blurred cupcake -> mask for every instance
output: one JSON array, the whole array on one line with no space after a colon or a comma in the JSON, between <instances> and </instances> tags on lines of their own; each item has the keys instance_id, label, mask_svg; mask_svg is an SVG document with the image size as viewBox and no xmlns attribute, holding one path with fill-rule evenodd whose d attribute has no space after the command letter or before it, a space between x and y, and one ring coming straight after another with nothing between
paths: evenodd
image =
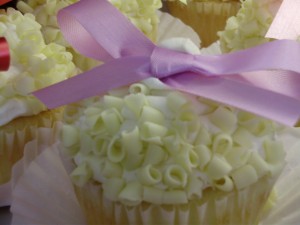
<instances>
[{"instance_id":1,"label":"blurred cupcake","mask_svg":"<svg viewBox=\"0 0 300 225\"><path fill-rule=\"evenodd\" d=\"M74 61L75 65L83 70L83 71L88 70L99 64L99 62L89 58L84 57L75 51L64 39L58 27L57 22L56 16L58 11L63 8L78 1L79 0L38 0L40 1L32 0L22 0L18 2L17 7L21 12L25 13L31 13L35 15L37 20L42 26L42 31L45 37L46 43L57 43L67 47L68 51L72 53L74 57ZM157 34L158 17L156 13L157 10L162 7L161 0L152 0L148 1L140 0L111 0L110 2L120 10L124 15L128 17L130 21L152 40L155 41Z\"/></svg>"},{"instance_id":2,"label":"blurred cupcake","mask_svg":"<svg viewBox=\"0 0 300 225\"><path fill-rule=\"evenodd\" d=\"M73 181L77 197L89 224L229 224L253 224L257 223L274 184L285 164L283 144L277 137L277 125L270 121L240 110L176 91L167 87L154 77L124 88L111 91L106 95L91 98L66 107L61 135L61 149L73 162L73 169L70 175ZM174 41L171 43L167 42L167 46L192 53L199 53L198 47L185 43L184 48Z\"/></svg>"},{"instance_id":3,"label":"blurred cupcake","mask_svg":"<svg viewBox=\"0 0 300 225\"><path fill-rule=\"evenodd\" d=\"M75 67L72 61L72 55L66 51L63 46L56 44L45 44L41 31L41 26L35 20L33 15L29 14L24 15L12 8L8 8L7 11L0 11L0 36L5 37L9 44L11 57L11 64L9 70L5 72L0 72L0 137L1 141L0 154L0 185L10 180L11 166L22 157L24 144L35 137L35 129L38 127L51 127L56 119L60 117L61 109L47 111L44 105L29 93L33 91L65 79L75 74Z\"/></svg>"},{"instance_id":4,"label":"blurred cupcake","mask_svg":"<svg viewBox=\"0 0 300 225\"><path fill-rule=\"evenodd\" d=\"M282 1L283 0L267 0L263 1L259 0L246 0L242 2L241 8L237 14L237 15L228 19L224 31L219 32L218 35L220 37L220 41L221 47L223 52L229 52L248 48L253 47L273 40L265 37L266 34Z\"/></svg>"},{"instance_id":5,"label":"blurred cupcake","mask_svg":"<svg viewBox=\"0 0 300 225\"><path fill-rule=\"evenodd\" d=\"M207 47L218 39L217 32L223 30L225 26L227 19L232 16L236 15L240 7L240 0L177 0L168 0L167 3L170 13L176 17L180 18L184 23L190 26L197 32L201 39L202 47Z\"/></svg>"}]
</instances>

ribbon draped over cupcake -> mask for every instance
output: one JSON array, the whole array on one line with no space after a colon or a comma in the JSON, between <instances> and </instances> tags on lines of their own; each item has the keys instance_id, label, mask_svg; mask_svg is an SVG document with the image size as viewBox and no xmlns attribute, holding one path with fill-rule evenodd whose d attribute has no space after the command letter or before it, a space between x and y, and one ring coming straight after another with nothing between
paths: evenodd
<instances>
[{"instance_id":1,"label":"ribbon draped over cupcake","mask_svg":"<svg viewBox=\"0 0 300 225\"><path fill-rule=\"evenodd\" d=\"M58 14L58 20L62 31L65 37L78 51L87 56L105 62L100 66L64 81L32 93L38 98L49 108L54 108L100 94L103 94L112 89L131 84L153 76L158 78L167 85L178 90L203 97L239 108L290 126L296 125L300 115L300 44L294 41L282 40L269 43L253 48L229 54L211 56L193 55L158 47L131 24L125 16L106 0L82 0L61 10Z\"/></svg>"}]
</instances>

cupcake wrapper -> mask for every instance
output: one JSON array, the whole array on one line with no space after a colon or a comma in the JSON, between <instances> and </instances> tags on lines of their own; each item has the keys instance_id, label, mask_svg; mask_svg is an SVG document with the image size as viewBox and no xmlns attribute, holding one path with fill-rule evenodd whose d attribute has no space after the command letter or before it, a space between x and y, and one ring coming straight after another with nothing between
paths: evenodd
<instances>
[{"instance_id":1,"label":"cupcake wrapper","mask_svg":"<svg viewBox=\"0 0 300 225\"><path fill-rule=\"evenodd\" d=\"M226 195L219 193L216 195L211 190L204 193L205 198L197 201L191 201L187 204L177 205L165 205L165 206L143 203L137 206L126 206L120 203L114 203L104 198L100 187L92 184L87 185L83 188L79 188L75 187L76 194L83 209L89 225L104 225L108 224L123 225L135 225L166 224L170 225L183 224L216 224L220 225L239 224L248 224L254 225L257 221L257 217L260 213L272 187L273 187L274 178L272 181L262 180L258 183L247 188L237 193L233 193Z\"/></svg>"},{"instance_id":2,"label":"cupcake wrapper","mask_svg":"<svg viewBox=\"0 0 300 225\"><path fill-rule=\"evenodd\" d=\"M54 145L47 148L42 144L36 145L34 144L30 147L33 147L32 151L27 151L24 156L24 160L19 162L23 162L22 166L15 167L13 173L16 177L21 174L20 178L15 180L14 185L12 199L11 212L13 213L12 224L86 224L81 210L78 204L71 182L60 157L57 149ZM31 160L36 152L41 152L32 162ZM16 170L23 170L23 173ZM31 163L27 165L26 161Z\"/></svg>"},{"instance_id":3,"label":"cupcake wrapper","mask_svg":"<svg viewBox=\"0 0 300 225\"><path fill-rule=\"evenodd\" d=\"M224 2L195 1L187 1L187 5L183 3L178 0L168 0L167 3L169 10L171 14L180 19L186 24L192 27L200 37L201 41L203 47L207 47L218 39L217 32L222 31L225 27L227 19L232 16L236 15L240 7L240 2L236 1Z\"/></svg>"},{"instance_id":4,"label":"cupcake wrapper","mask_svg":"<svg viewBox=\"0 0 300 225\"><path fill-rule=\"evenodd\" d=\"M160 22L158 28L157 42L159 43L170 38L174 37L178 37L189 38L196 46L200 46L200 40L197 34L193 29L185 25L184 24L181 20L175 18L169 14L158 11L159 20Z\"/></svg>"},{"instance_id":5,"label":"cupcake wrapper","mask_svg":"<svg viewBox=\"0 0 300 225\"><path fill-rule=\"evenodd\" d=\"M290 146L286 159L288 163L278 181L276 184L276 188L277 198L276 205L270 212L262 221L260 225L266 224L279 225L283 225L287 224L292 225L298 225L300 220L300 215L298 209L300 202L300 195L299 191L300 185L300 168L299 164L300 160L300 128L295 128L283 134L284 141L286 146Z\"/></svg>"},{"instance_id":6,"label":"cupcake wrapper","mask_svg":"<svg viewBox=\"0 0 300 225\"><path fill-rule=\"evenodd\" d=\"M58 109L59 110L53 110L48 112L44 112L34 116L18 118L4 126L0 128L0 184L4 184L10 180L12 167L16 162L22 158L23 154L23 150L26 143L32 140L37 137L37 129L40 127L53 127L55 121L61 116L62 110Z\"/></svg>"},{"instance_id":7,"label":"cupcake wrapper","mask_svg":"<svg viewBox=\"0 0 300 225\"><path fill-rule=\"evenodd\" d=\"M45 143L33 141L25 146L32 151L25 151L25 157L14 167L13 174L13 200L11 210L13 214L12 224L86 224L83 212L80 208L75 192L66 168L66 164L59 155L57 147L58 143L53 144L51 147L45 147ZM227 209L230 215L227 219L231 221L236 214L236 210L231 203L230 197L224 198L209 204L203 204L200 211L196 203L192 204L190 211L187 206L169 207L144 205L135 209L134 207L125 207L119 204L112 203L108 200L99 198L98 201L92 201L85 207L89 209L90 216L86 217L90 224L94 224L92 215L99 206L105 204L105 211L111 213L117 222L128 220L130 224L140 224L141 217L150 224L157 224L154 219L157 218L164 218L167 224L193 224L194 220L209 219L205 216L207 210L215 209L215 213L221 212ZM300 185L300 166L296 166L299 161L300 133L300 129L293 133L290 131L283 131L284 145L289 146L287 154L288 164L275 186L277 193L277 202L271 210L269 214L265 215L260 225L275 224L275 225L294 224L298 224L299 220L298 206L300 203L300 195L298 192ZM250 190L241 191L238 197L240 207L247 203L247 199L254 200L250 196L258 193ZM89 190L90 196L94 196L99 195L98 188L91 186ZM85 193L77 190L77 194L80 200L80 194ZM40 154L33 160L35 154ZM256 202L251 202L251 204L255 206ZM253 211L244 211L245 214ZM93 204L97 204L96 208Z\"/></svg>"}]
</instances>

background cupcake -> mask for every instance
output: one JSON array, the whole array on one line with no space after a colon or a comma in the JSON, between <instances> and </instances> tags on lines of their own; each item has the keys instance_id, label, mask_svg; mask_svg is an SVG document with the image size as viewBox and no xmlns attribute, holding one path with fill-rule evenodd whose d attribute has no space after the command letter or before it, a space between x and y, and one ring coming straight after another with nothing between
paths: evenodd
<instances>
[{"instance_id":1,"label":"background cupcake","mask_svg":"<svg viewBox=\"0 0 300 225\"><path fill-rule=\"evenodd\" d=\"M223 52L229 52L248 48L253 47L273 40L265 37L266 34L282 1L283 0L268 0L264 1L258 0L246 0L242 2L241 8L237 14L237 15L232 17L227 20L226 26L224 30L218 33L218 35L220 38L220 42L221 48Z\"/></svg>"},{"instance_id":2,"label":"background cupcake","mask_svg":"<svg viewBox=\"0 0 300 225\"><path fill-rule=\"evenodd\" d=\"M46 44L40 31L41 26L35 20L33 16L29 14L23 15L18 11L8 7L7 11L2 10L0 13L0 36L5 37L9 44L11 57L11 64L9 70L4 72L0 72L0 137L1 141L0 160L0 184L7 182L10 177L11 166L22 156L24 144L33 138L37 127L51 127L61 113L61 109L47 111L44 105L29 93L33 91L65 79L75 74L76 70L72 60L72 55L65 51L64 47L55 43Z\"/></svg>"},{"instance_id":3,"label":"background cupcake","mask_svg":"<svg viewBox=\"0 0 300 225\"><path fill-rule=\"evenodd\" d=\"M240 0L185 0L187 1L179 0L168 0L167 3L170 13L176 17L180 18L184 23L190 26L197 32L201 39L202 47L207 47L218 39L217 32L223 30L226 24L226 20L230 17L235 15L238 11L240 7Z\"/></svg>"},{"instance_id":4,"label":"background cupcake","mask_svg":"<svg viewBox=\"0 0 300 225\"><path fill-rule=\"evenodd\" d=\"M99 64L99 62L89 58L87 58L78 53L72 48L69 45L64 39L58 27L56 16L58 11L63 8L78 1L79 0L38 0L40 1L32 0L22 0L18 2L17 7L22 13L31 13L35 15L37 20L42 26L42 32L47 43L57 43L66 47L73 55L75 65L85 71L94 67ZM158 16L156 12L162 5L161 0L152 0L148 1L140 0L114 0L109 1L124 14L128 17L131 22L153 41L155 41L157 34Z\"/></svg>"}]
</instances>

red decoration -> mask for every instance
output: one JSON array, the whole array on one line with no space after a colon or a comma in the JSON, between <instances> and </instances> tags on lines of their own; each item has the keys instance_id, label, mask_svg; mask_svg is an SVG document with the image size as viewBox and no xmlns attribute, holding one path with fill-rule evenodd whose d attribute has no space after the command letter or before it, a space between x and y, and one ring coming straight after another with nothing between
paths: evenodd
<instances>
[{"instance_id":1,"label":"red decoration","mask_svg":"<svg viewBox=\"0 0 300 225\"><path fill-rule=\"evenodd\" d=\"M10 62L10 56L9 47L7 42L5 38L1 37L0 40L0 71L4 71L8 70Z\"/></svg>"},{"instance_id":2,"label":"red decoration","mask_svg":"<svg viewBox=\"0 0 300 225\"><path fill-rule=\"evenodd\" d=\"M11 1L12 0L0 0L0 6L5 4Z\"/></svg>"}]
</instances>

